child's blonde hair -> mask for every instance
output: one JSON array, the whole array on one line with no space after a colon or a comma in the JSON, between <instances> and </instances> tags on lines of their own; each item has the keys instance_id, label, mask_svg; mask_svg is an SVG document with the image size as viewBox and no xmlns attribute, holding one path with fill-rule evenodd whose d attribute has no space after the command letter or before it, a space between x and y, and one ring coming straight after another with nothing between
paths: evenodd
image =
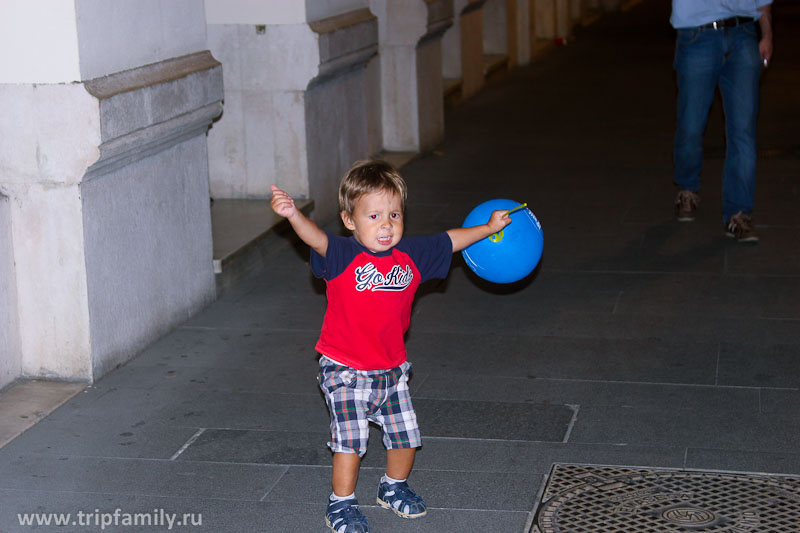
<instances>
[{"instance_id":1,"label":"child's blonde hair","mask_svg":"<svg viewBox=\"0 0 800 533\"><path fill-rule=\"evenodd\" d=\"M353 213L356 199L363 195L378 191L386 191L395 193L400 196L403 208L407 195L407 187L403 178L393 166L383 160L362 160L355 163L342 179L339 190L339 202L340 210L349 214Z\"/></svg>"}]
</instances>

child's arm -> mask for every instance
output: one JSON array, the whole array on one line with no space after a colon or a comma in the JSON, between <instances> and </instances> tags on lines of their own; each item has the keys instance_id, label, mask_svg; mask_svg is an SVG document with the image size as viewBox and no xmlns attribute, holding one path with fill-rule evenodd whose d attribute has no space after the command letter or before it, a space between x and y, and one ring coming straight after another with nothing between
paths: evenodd
<instances>
[{"instance_id":1,"label":"child's arm","mask_svg":"<svg viewBox=\"0 0 800 533\"><path fill-rule=\"evenodd\" d=\"M449 235L453 245L453 253L457 252L480 240L500 231L507 225L511 223L512 219L507 216L508 210L495 210L491 215L489 221L485 224L464 228L457 228L451 229L446 232Z\"/></svg>"},{"instance_id":2,"label":"child's arm","mask_svg":"<svg viewBox=\"0 0 800 533\"><path fill-rule=\"evenodd\" d=\"M327 252L328 240L328 236L313 221L309 219L296 207L292 198L284 191L272 184L270 188L272 192L271 206L274 212L279 215L287 218L296 233L300 238L304 242L320 255L324 258Z\"/></svg>"}]
</instances>

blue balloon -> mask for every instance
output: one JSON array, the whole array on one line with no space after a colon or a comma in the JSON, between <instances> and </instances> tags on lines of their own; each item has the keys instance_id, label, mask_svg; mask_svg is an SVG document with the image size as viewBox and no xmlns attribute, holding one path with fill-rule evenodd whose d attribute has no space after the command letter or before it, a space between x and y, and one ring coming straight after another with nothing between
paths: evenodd
<instances>
[{"instance_id":1,"label":"blue balloon","mask_svg":"<svg viewBox=\"0 0 800 533\"><path fill-rule=\"evenodd\" d=\"M511 283L523 279L535 269L541 257L543 249L543 235L540 222L529 209L524 208L509 214L513 221L501 231L477 242L462 250L462 255L468 267L485 280L496 283ZM520 202L504 199L494 199L483 203L474 208L465 219L462 227L470 227L487 223L494 210L511 210L519 206Z\"/></svg>"}]
</instances>

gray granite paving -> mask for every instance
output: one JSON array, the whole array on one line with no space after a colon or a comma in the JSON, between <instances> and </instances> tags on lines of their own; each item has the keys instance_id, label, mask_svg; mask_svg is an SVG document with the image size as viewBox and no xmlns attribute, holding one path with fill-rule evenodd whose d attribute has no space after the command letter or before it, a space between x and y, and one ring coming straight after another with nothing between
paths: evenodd
<instances>
[{"instance_id":1,"label":"gray granite paving","mask_svg":"<svg viewBox=\"0 0 800 533\"><path fill-rule=\"evenodd\" d=\"M448 280L423 287L416 302L407 345L415 369L410 383L424 435L411 482L431 505L427 518L405 522L375 505L374 492L385 461L378 431L374 427L356 491L374 532L524 531L536 508L539 491L555 462L782 474L800 474L800 234L800 139L797 127L800 102L793 96L800 57L787 51L800 49L800 13L786 3L776 6L776 59L764 79L759 138L761 152L755 218L762 241L756 246L740 246L721 235L719 185L723 145L719 103L711 113L701 212L694 224L677 224L672 215L671 152L675 90L671 65L674 35L667 24L668 3L649 0L624 13L609 14L530 66L514 71L447 115L447 137L435 153L419 157L402 170L409 183L408 234L424 234L459 225L472 206L492 197L526 201L544 225L545 253L534 275L510 286L491 285L474 276L457 253ZM322 518L330 475L326 409L317 386L314 345L325 308L324 286L309 274L305 248L284 238L270 244L270 260L226 290L218 301L0 449L0 532L52 529L20 525L18 513L83 513L84 523L71 522L57 531L101 531L100 513L194 513L206 531L325 531ZM132 528L108 527L104 530L165 531L164 523Z\"/></svg>"}]
</instances>

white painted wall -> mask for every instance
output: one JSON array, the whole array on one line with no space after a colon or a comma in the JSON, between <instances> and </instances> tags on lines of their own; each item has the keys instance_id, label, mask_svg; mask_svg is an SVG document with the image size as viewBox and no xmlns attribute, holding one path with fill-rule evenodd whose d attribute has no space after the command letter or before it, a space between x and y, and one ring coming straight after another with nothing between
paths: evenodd
<instances>
[{"instance_id":1,"label":"white painted wall","mask_svg":"<svg viewBox=\"0 0 800 533\"><path fill-rule=\"evenodd\" d=\"M76 9L81 79L87 80L180 56L206 49L206 31L205 12L202 0L74 0Z\"/></svg>"},{"instance_id":2,"label":"white painted wall","mask_svg":"<svg viewBox=\"0 0 800 533\"><path fill-rule=\"evenodd\" d=\"M78 37L74 2L63 0L1 0L0 6L0 83L60 83L80 80L78 46Z\"/></svg>"},{"instance_id":3,"label":"white painted wall","mask_svg":"<svg viewBox=\"0 0 800 533\"><path fill-rule=\"evenodd\" d=\"M358 5L361 9L331 20L284 24L274 24L269 21L260 29L253 19L246 23L208 24L208 46L214 57L223 63L225 98L225 110L208 134L210 186L212 198L264 198L270 195L269 186L274 183L296 197L312 197L316 200L315 216L326 214L321 195L328 196L331 183L338 185L340 167L347 170L354 160L366 157L380 148L380 137L368 135L380 127L380 96L376 94L380 64L373 64L366 70L359 66L357 73L351 73L347 65L353 61L361 65L370 58L360 56L377 48L377 23L361 1L340 0L316 5L318 14L326 4L329 9ZM335 94L339 91L355 91L357 109L337 108L327 112L318 107L326 102L332 107L354 104L346 95ZM326 95L309 107L309 85L315 86L316 95ZM355 82L339 83L336 78L344 75L357 78ZM341 164L335 161L342 153L354 158ZM330 183L326 182L332 169L337 169ZM377 116L364 113L366 108L377 112ZM334 149L331 155L323 139ZM319 163L311 162L314 157L322 157ZM209 0L207 11L216 0Z\"/></svg>"},{"instance_id":4,"label":"white painted wall","mask_svg":"<svg viewBox=\"0 0 800 533\"><path fill-rule=\"evenodd\" d=\"M368 7L370 0L205 0L206 22L210 24L282 25L287 24L298 24L326 18L363 8Z\"/></svg>"},{"instance_id":5,"label":"white painted wall","mask_svg":"<svg viewBox=\"0 0 800 533\"><path fill-rule=\"evenodd\" d=\"M211 196L215 198L264 198L270 195L269 185L275 184L295 196L308 197L306 141L306 128L303 93L309 82L318 72L319 50L311 45L316 42L316 36L306 23L286 25L267 25L263 33L257 32L254 25L236 24L214 24L208 26L208 47L214 57L223 63L225 106L222 117L214 123L208 134L210 185Z\"/></svg>"},{"instance_id":6,"label":"white painted wall","mask_svg":"<svg viewBox=\"0 0 800 533\"><path fill-rule=\"evenodd\" d=\"M206 20L208 24L247 24L251 25L262 24L296 24L306 22L306 4L301 0L205 0Z\"/></svg>"},{"instance_id":7,"label":"white painted wall","mask_svg":"<svg viewBox=\"0 0 800 533\"><path fill-rule=\"evenodd\" d=\"M8 197L0 194L0 390L21 375L21 356L19 340L19 328L17 312L16 282L11 225L11 211Z\"/></svg>"}]
</instances>

